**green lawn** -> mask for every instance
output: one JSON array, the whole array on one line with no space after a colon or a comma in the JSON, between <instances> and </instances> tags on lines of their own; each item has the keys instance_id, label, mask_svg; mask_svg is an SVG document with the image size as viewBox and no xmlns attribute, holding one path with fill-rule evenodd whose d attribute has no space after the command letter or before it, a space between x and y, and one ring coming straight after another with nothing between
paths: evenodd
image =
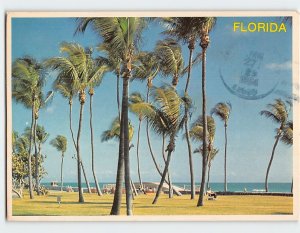
<instances>
[{"instance_id":1,"label":"green lawn","mask_svg":"<svg viewBox=\"0 0 300 233\"><path fill-rule=\"evenodd\" d=\"M189 195L184 195L180 197L175 196L170 200L167 195L162 195L156 205L151 205L154 195L147 195L140 195L134 199L134 214L137 215L234 215L238 214L247 215L282 214L292 214L293 208L293 201L292 197L267 196L218 196L217 200L213 201L205 200L205 207L196 207L197 200L190 200ZM78 197L78 193L65 193L53 192L45 196L35 196L35 200L30 200L27 194L21 199L13 199L13 215L16 216L67 216L92 216L109 215L112 204L113 195L104 195L100 197L95 194L85 194L85 203L81 204L77 203ZM62 195L62 203L60 207L57 202L57 195ZM125 214L125 196L122 206L122 214Z\"/></svg>"}]
</instances>

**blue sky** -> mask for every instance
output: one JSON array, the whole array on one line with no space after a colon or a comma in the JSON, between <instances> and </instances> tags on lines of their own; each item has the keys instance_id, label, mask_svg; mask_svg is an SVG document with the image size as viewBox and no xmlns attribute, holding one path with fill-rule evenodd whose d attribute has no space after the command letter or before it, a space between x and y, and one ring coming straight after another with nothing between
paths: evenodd
<instances>
[{"instance_id":1,"label":"blue sky","mask_svg":"<svg viewBox=\"0 0 300 233\"><path fill-rule=\"evenodd\" d=\"M291 59L292 55L291 43L292 39L291 28L287 25L287 33L247 33L233 32L232 26L234 21L249 22L263 22L280 21L274 18L218 18L217 25L210 35L211 43L207 51L207 104L208 112L217 102L230 101L233 109L229 119L228 134L228 182L263 182L274 141L276 124L260 116L259 112L275 99L281 97L280 93L291 93L292 83ZM76 24L75 19L63 18L15 18L12 22L12 60L25 55L30 55L41 61L47 58L59 55L59 44L63 41L79 43L84 46L94 47L101 41L97 34L88 29L84 35L74 35ZM107 182L114 181L117 167L118 147L118 141L100 142L100 134L109 127L111 122L117 115L117 110L115 89L116 79L114 75L109 72L105 77L100 87L97 88L94 98L94 128L96 167L99 181ZM56 94L52 103L40 112L39 124L43 125L50 134L50 138L43 147L43 153L47 155L45 166L48 174L44 181L59 180L60 154L49 144L50 140L59 134L67 136L69 144L66 156L64 173L65 181L77 181L76 162L72 157L75 153L71 140L68 123L68 101ZM246 100L230 93L223 84L220 78L220 71L229 87L239 83L240 77L247 67L244 63L248 55L258 52L263 58L257 71L258 86L257 90L259 94L265 93L277 84L275 91L263 99L253 100ZM270 182L290 182L292 178L292 148L279 142L270 174ZM179 133L177 140L176 149L173 155L170 169L174 181L181 182L189 181L188 157L186 144ZM223 165L224 159L224 130L223 123L216 118L217 127L215 141L215 145L220 151L213 162L211 173L211 182L222 182L224 175ZM160 180L149 154L144 126L141 135L141 165L142 177L144 181ZM82 148L82 155L89 179L92 183L90 141L88 101L85 106L83 129L81 142ZM193 67L189 91L195 106L195 111L192 121L199 116L201 109L201 64ZM21 105L13 102L13 129L22 132L30 123L30 111ZM142 50L152 50L159 39L163 39L161 25L151 24L143 34ZM157 158L162 165L161 144L161 139L152 133L151 137L153 146ZM131 150L131 173L134 181L137 181L136 147ZM200 182L201 175L201 164L200 155L194 154L195 181ZM139 91L146 96L146 83L135 81L130 84L130 92ZM79 107L77 98L73 107L73 129L77 131ZM157 76L153 84L158 86L164 83L170 83L171 78L162 78ZM55 73L50 73L45 91L51 90L51 84L55 78ZM179 80L178 88L179 93L183 93L186 75ZM137 119L131 112L129 116L137 132ZM188 52L187 45L183 45L183 54L187 65ZM137 133L132 140L136 144ZM193 142L193 149L199 146ZM196 53L200 50L197 42Z\"/></svg>"}]
</instances>

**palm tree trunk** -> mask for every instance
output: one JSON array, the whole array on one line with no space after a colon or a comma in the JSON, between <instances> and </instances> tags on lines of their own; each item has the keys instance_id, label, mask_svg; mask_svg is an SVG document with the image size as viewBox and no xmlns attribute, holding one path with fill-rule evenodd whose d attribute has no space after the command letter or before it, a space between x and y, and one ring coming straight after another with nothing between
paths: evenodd
<instances>
[{"instance_id":1,"label":"palm tree trunk","mask_svg":"<svg viewBox=\"0 0 300 233\"><path fill-rule=\"evenodd\" d=\"M90 184L87 178L87 177L83 163L82 159L80 164L81 166L81 168L83 173L87 188L88 193L91 194L91 189Z\"/></svg>"},{"instance_id":2,"label":"palm tree trunk","mask_svg":"<svg viewBox=\"0 0 300 233\"><path fill-rule=\"evenodd\" d=\"M202 53L202 106L203 126L203 148L202 175L199 197L198 201L197 206L203 206L204 204L204 195L206 178L207 162L207 126L206 107L206 91L205 87L206 83L206 48L202 47L203 52Z\"/></svg>"},{"instance_id":3,"label":"palm tree trunk","mask_svg":"<svg viewBox=\"0 0 300 233\"><path fill-rule=\"evenodd\" d=\"M138 194L138 193L134 184L132 180L132 178L130 181L133 192L131 193L135 194L133 196L135 195L136 197ZM134 198L133 199L134 201Z\"/></svg>"},{"instance_id":4,"label":"palm tree trunk","mask_svg":"<svg viewBox=\"0 0 300 233\"><path fill-rule=\"evenodd\" d=\"M41 142L39 142L38 147L38 163L40 158L41 158L42 154L41 155L42 151L40 150L42 150L41 146ZM39 172L40 165L39 163L38 170L38 174L37 174L39 178L40 175L39 174L40 170ZM38 180L39 188L40 186L40 180Z\"/></svg>"},{"instance_id":5,"label":"palm tree trunk","mask_svg":"<svg viewBox=\"0 0 300 233\"><path fill-rule=\"evenodd\" d=\"M64 157L64 153L62 153L61 167L61 191L63 191L63 167Z\"/></svg>"},{"instance_id":6,"label":"palm tree trunk","mask_svg":"<svg viewBox=\"0 0 300 233\"><path fill-rule=\"evenodd\" d=\"M207 190L210 189L210 176L211 164L208 165L208 170L207 183Z\"/></svg>"},{"instance_id":7,"label":"palm tree trunk","mask_svg":"<svg viewBox=\"0 0 300 233\"><path fill-rule=\"evenodd\" d=\"M35 151L35 173L36 187L36 191L38 196L40 195L39 174L39 169L38 152L36 140L36 133L37 123L37 119L35 116L34 125L34 129L33 140Z\"/></svg>"},{"instance_id":8,"label":"palm tree trunk","mask_svg":"<svg viewBox=\"0 0 300 233\"><path fill-rule=\"evenodd\" d=\"M100 188L99 187L98 181L95 170L95 166L94 151L93 133L93 128L92 119L93 115L92 108L92 103L93 95L90 94L90 128L91 140L91 144L92 160L92 171L96 188L98 196L102 196L102 193Z\"/></svg>"},{"instance_id":9,"label":"palm tree trunk","mask_svg":"<svg viewBox=\"0 0 300 233\"><path fill-rule=\"evenodd\" d=\"M191 199L194 199L195 197L195 187L194 174L193 163L192 148L190 140L190 136L188 128L188 110L186 105L185 108L185 130L186 140L188 148L189 163L190 173L191 193ZM186 95L188 92L188 88L191 75L192 64L194 45L195 47L195 40L192 39L189 44L189 58L188 75L186 83L185 92Z\"/></svg>"},{"instance_id":10,"label":"palm tree trunk","mask_svg":"<svg viewBox=\"0 0 300 233\"><path fill-rule=\"evenodd\" d=\"M77 147L76 144L73 130L72 125L72 100L69 100L69 126L72 138L73 143L76 151L77 151Z\"/></svg>"},{"instance_id":11,"label":"palm tree trunk","mask_svg":"<svg viewBox=\"0 0 300 233\"><path fill-rule=\"evenodd\" d=\"M32 145L32 136L34 133L34 127L33 127L35 119L34 112L35 104L33 103L32 111L31 128L31 132L29 142L28 160L28 169L29 175L28 173L29 185L29 191L30 199L34 199L33 189L32 174L32 157L31 153Z\"/></svg>"},{"instance_id":12,"label":"palm tree trunk","mask_svg":"<svg viewBox=\"0 0 300 233\"><path fill-rule=\"evenodd\" d=\"M171 155L173 150L169 149L168 151L167 160L165 164L165 166L162 176L160 183L158 187L158 189L156 193L156 195L152 203L152 204L156 204L160 195L160 194L162 190L163 184L166 179L166 175L167 175L170 162L171 158ZM174 144L174 139L171 139L169 146L171 143Z\"/></svg>"},{"instance_id":13,"label":"palm tree trunk","mask_svg":"<svg viewBox=\"0 0 300 233\"><path fill-rule=\"evenodd\" d=\"M130 188L130 168L129 147L129 138L128 117L128 90L129 74L127 74L127 77L124 77L123 82L123 87L122 108L123 125L124 129L124 158L125 178L125 182L126 200L126 204L127 214L128 216L132 215L132 194Z\"/></svg>"},{"instance_id":14,"label":"palm tree trunk","mask_svg":"<svg viewBox=\"0 0 300 233\"><path fill-rule=\"evenodd\" d=\"M83 103L80 103L80 109L79 124L77 136L77 164L78 182L78 187L79 199L79 203L84 203L83 190L82 191L81 178L81 172L82 164L81 166L82 160L81 162L80 147L80 143L81 129L82 125L83 111Z\"/></svg>"},{"instance_id":15,"label":"palm tree trunk","mask_svg":"<svg viewBox=\"0 0 300 233\"><path fill-rule=\"evenodd\" d=\"M110 214L111 215L119 215L120 213L122 197L122 187L124 176L124 139L123 120L123 116L121 113L120 126L120 133L119 150L119 154L117 171L116 182L116 186L112 208Z\"/></svg>"},{"instance_id":16,"label":"palm tree trunk","mask_svg":"<svg viewBox=\"0 0 300 233\"><path fill-rule=\"evenodd\" d=\"M265 191L268 192L268 179L270 168L271 167L275 152L275 150L281 135L279 134L277 134L275 142L273 147L271 156L268 166L266 174L265 183Z\"/></svg>"},{"instance_id":17,"label":"palm tree trunk","mask_svg":"<svg viewBox=\"0 0 300 233\"><path fill-rule=\"evenodd\" d=\"M192 150L190 141L190 137L188 127L188 119L186 116L185 125L185 131L186 139L188 147L189 164L190 172L191 191L191 199L194 199L195 197L195 187L194 174L193 163Z\"/></svg>"},{"instance_id":18,"label":"palm tree trunk","mask_svg":"<svg viewBox=\"0 0 300 233\"><path fill-rule=\"evenodd\" d=\"M227 127L225 124L225 150L224 165L224 192L227 192Z\"/></svg>"},{"instance_id":19,"label":"palm tree trunk","mask_svg":"<svg viewBox=\"0 0 300 233\"><path fill-rule=\"evenodd\" d=\"M140 166L139 151L140 136L140 132L142 120L140 118L139 120L138 132L137 145L137 159L138 173L140 185L141 189L143 187L142 178L141 180Z\"/></svg>"},{"instance_id":20,"label":"palm tree trunk","mask_svg":"<svg viewBox=\"0 0 300 233\"><path fill-rule=\"evenodd\" d=\"M173 196L173 190L174 190L172 186L172 183L170 175L170 169L168 169L167 176L167 181L168 181L170 185L169 186L169 198L172 198ZM164 163L166 164L167 159L165 155L165 136L163 133L162 140L162 152Z\"/></svg>"},{"instance_id":21,"label":"palm tree trunk","mask_svg":"<svg viewBox=\"0 0 300 233\"><path fill-rule=\"evenodd\" d=\"M75 140L75 138L72 126L72 100L69 100L69 126L72 138L73 144L75 148L75 149L77 153L77 146ZM88 191L88 193L91 193L90 185L87 179L83 163L81 162L80 161L80 166L83 172L84 176L84 177Z\"/></svg>"},{"instance_id":22,"label":"palm tree trunk","mask_svg":"<svg viewBox=\"0 0 300 233\"><path fill-rule=\"evenodd\" d=\"M119 121L121 119L120 104L120 99L119 88L119 84L120 76L118 73L117 78L117 86L116 90L117 94L117 103L118 111Z\"/></svg>"}]
</instances>

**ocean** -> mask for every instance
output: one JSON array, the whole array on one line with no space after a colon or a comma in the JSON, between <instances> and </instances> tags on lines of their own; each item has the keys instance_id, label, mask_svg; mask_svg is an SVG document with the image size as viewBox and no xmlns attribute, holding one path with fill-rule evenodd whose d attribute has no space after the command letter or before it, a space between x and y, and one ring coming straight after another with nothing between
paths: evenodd
<instances>
[{"instance_id":1,"label":"ocean","mask_svg":"<svg viewBox=\"0 0 300 233\"><path fill-rule=\"evenodd\" d=\"M251 191L264 191L264 183L228 183L227 186L227 191L234 191L236 192L241 191L241 192L245 191L245 189L250 192ZM291 183L269 183L269 192L278 192L289 193L291 190ZM210 186L213 191L224 191L224 184L222 183L210 183ZM174 182L173 185L188 189L190 189L190 184L187 182L179 182L181 183ZM64 185L65 186L77 187L77 182L65 182ZM112 184L114 182L108 182L104 183L99 183L100 188L108 184ZM50 183L50 182L41 183L44 185L49 187ZM199 189L200 185L199 183L196 183L196 189ZM86 189L86 184L82 182L82 187ZM91 182L90 185L91 187L95 187L94 183Z\"/></svg>"}]
</instances>

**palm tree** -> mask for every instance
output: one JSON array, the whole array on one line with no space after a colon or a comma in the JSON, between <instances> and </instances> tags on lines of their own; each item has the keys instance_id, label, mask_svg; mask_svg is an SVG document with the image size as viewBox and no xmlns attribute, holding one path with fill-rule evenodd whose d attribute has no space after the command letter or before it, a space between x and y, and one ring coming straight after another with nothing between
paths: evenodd
<instances>
[{"instance_id":1,"label":"palm tree","mask_svg":"<svg viewBox=\"0 0 300 233\"><path fill-rule=\"evenodd\" d=\"M79 202L82 203L84 202L83 194L81 186L81 167L82 161L80 151L80 139L82 126L83 114L84 105L86 100L86 89L94 85L99 82L102 78L103 74L106 70L106 66L98 66L96 62L92 57L92 50L89 48L85 49L78 44L74 43L69 43L63 42L60 47L61 52L65 53L67 57L58 57L52 58L47 60L46 64L54 69L59 71L58 79L63 78L67 78L71 80L72 89L76 90L79 94L80 112L79 117L77 137L76 143L77 159L78 186L79 192Z\"/></svg>"},{"instance_id":2,"label":"palm tree","mask_svg":"<svg viewBox=\"0 0 300 233\"><path fill-rule=\"evenodd\" d=\"M39 162L42 156L42 144L44 144L47 140L49 136L49 133L47 133L44 127L39 125L37 125L36 130L36 135L38 147L38 159L36 161L37 176L39 177L39 166L40 168Z\"/></svg>"},{"instance_id":3,"label":"palm tree","mask_svg":"<svg viewBox=\"0 0 300 233\"><path fill-rule=\"evenodd\" d=\"M284 127L282 136L280 140L285 144L289 146L293 145L293 121L289 121L285 124L287 125ZM293 193L293 178L292 180L291 189L291 193Z\"/></svg>"},{"instance_id":4,"label":"palm tree","mask_svg":"<svg viewBox=\"0 0 300 233\"><path fill-rule=\"evenodd\" d=\"M121 134L120 136L121 132L122 124L121 126L119 117L116 117L113 121L109 129L103 132L101 136L101 141L103 142L108 141L112 139L117 139L120 143ZM131 124L130 121L128 126L129 130L129 139L131 142L134 132L134 128ZM110 214L119 215L120 213L121 203L121 199L118 199L119 202L115 204L118 206L118 209L112 209L117 212L114 212ZM119 185L121 187L122 187L124 178L124 171L123 173L123 177L121 177L118 179L117 180L116 187ZM118 168L117 172L118 172L122 169L124 169L124 163L121 164L119 159L118 164ZM119 191L116 188L115 192ZM119 148L119 154L120 152L120 146ZM122 166L123 166L123 168L119 167ZM121 189L121 193L122 195L122 191Z\"/></svg>"},{"instance_id":5,"label":"palm tree","mask_svg":"<svg viewBox=\"0 0 300 233\"><path fill-rule=\"evenodd\" d=\"M143 115L149 120L150 125L157 134L169 137L169 143L166 150L168 153L164 169L161 180L156 193L155 199L153 200L153 204L157 203L159 197L168 172L170 162L172 153L175 148L175 140L178 132L182 127L184 121L182 111L183 104L183 100L176 92L173 87L166 86L159 88L152 88L152 94L154 102L151 106L151 108L147 107L146 111L142 111Z\"/></svg>"},{"instance_id":6,"label":"palm tree","mask_svg":"<svg viewBox=\"0 0 300 233\"><path fill-rule=\"evenodd\" d=\"M202 49L202 116L206 116L206 61L206 52L210 41L208 32L214 27L216 20L216 18L212 17L205 17L203 21L200 26L200 45ZM204 117L203 118L203 149L202 170L202 176L200 189L198 202L196 206L203 206L204 204L204 193L206 177L207 163L208 154L207 151L207 121L206 117Z\"/></svg>"},{"instance_id":7,"label":"palm tree","mask_svg":"<svg viewBox=\"0 0 300 233\"><path fill-rule=\"evenodd\" d=\"M225 136L225 146L224 167L224 192L227 192L227 131L228 121L231 111L232 107L230 103L229 102L225 103L221 102L217 104L216 104L214 108L211 111L211 115L215 114L217 116L224 122Z\"/></svg>"},{"instance_id":8,"label":"palm tree","mask_svg":"<svg viewBox=\"0 0 300 233\"><path fill-rule=\"evenodd\" d=\"M133 77L134 79L143 80L141 81L147 80L147 90L146 103L149 103L149 99L150 91L153 85L153 81L159 72L159 63L157 54L154 52L140 52L137 57L137 58L133 64L134 69L133 70ZM151 157L158 173L162 176L162 173L159 166L157 162L152 148L150 135L149 128L149 123L147 119L146 120L146 130L147 142ZM167 183L169 184L168 180Z\"/></svg>"},{"instance_id":9,"label":"palm tree","mask_svg":"<svg viewBox=\"0 0 300 233\"><path fill-rule=\"evenodd\" d=\"M67 73L61 72L58 77L55 81L53 87L53 89L59 91L59 92L62 96L68 100L69 108L69 127L71 134L73 144L76 151L77 153L77 147L76 143L73 129L72 125L72 114L73 98L77 96L77 92L78 92L72 85L72 80ZM90 185L88 181L83 163L80 164L83 173L86 184L88 191L88 193L91 193L91 190ZM63 76L66 75L66 77Z\"/></svg>"},{"instance_id":10,"label":"palm tree","mask_svg":"<svg viewBox=\"0 0 300 233\"><path fill-rule=\"evenodd\" d=\"M206 116L207 120L208 134L207 136L208 140L207 148L208 156L205 162L206 163L208 164L208 172L207 185L207 189L209 186L209 177L211 165L211 163L213 159L218 152L218 150L213 146L216 128L214 118L210 116ZM196 152L200 152L203 158L204 145L203 144L204 141L203 134L204 127L203 122L203 116L200 116L192 125L192 126L189 132L192 140L202 143L201 147L198 148L200 149L193 151Z\"/></svg>"},{"instance_id":11,"label":"palm tree","mask_svg":"<svg viewBox=\"0 0 300 233\"><path fill-rule=\"evenodd\" d=\"M120 136L121 126L120 121L118 117L116 117L112 122L110 128L102 133L101 137L101 141L104 142L106 142L113 139L117 139L118 141L120 140ZM134 133L134 129L133 125L129 122L128 129L129 127L129 137L130 141L132 140Z\"/></svg>"},{"instance_id":12,"label":"palm tree","mask_svg":"<svg viewBox=\"0 0 300 233\"><path fill-rule=\"evenodd\" d=\"M99 185L95 170L94 148L93 123L92 118L93 120L92 106L93 94L94 96L95 92L94 88L99 85L100 85L101 82L105 72L108 70L108 67L105 65L100 66L102 65L97 64L98 67L100 68L104 67L103 68L95 80L90 82L89 85L90 106L90 125L91 143L92 161L92 171L96 188L98 196L102 196L102 193L100 188Z\"/></svg>"},{"instance_id":13,"label":"palm tree","mask_svg":"<svg viewBox=\"0 0 300 233\"><path fill-rule=\"evenodd\" d=\"M106 54L106 56L98 56L96 59L99 64L100 65L104 65L111 71L116 75L116 96L118 113L119 119L121 119L120 100L119 85L120 87L119 81L120 83L121 69L121 60L111 49L110 45L107 43L103 43L98 46L98 50L101 52Z\"/></svg>"},{"instance_id":14,"label":"palm tree","mask_svg":"<svg viewBox=\"0 0 300 233\"><path fill-rule=\"evenodd\" d=\"M195 60L193 62L193 54L195 47L196 42L199 38L199 26L200 28L204 22L205 24L205 18L201 17L167 17L162 19L163 26L167 29L163 33L174 38L178 41L182 41L184 44L188 44L189 54L188 68L183 70L188 72L185 88L185 95L188 96L188 88L191 77L191 70L193 65L202 58L201 53L197 55ZM190 141L190 137L188 127L188 118L189 112L187 108L185 110L185 116L186 120L185 125L185 132L188 149L189 161L190 172L191 186L191 199L194 199L195 195L195 187L193 167L192 151L192 147Z\"/></svg>"},{"instance_id":15,"label":"palm tree","mask_svg":"<svg viewBox=\"0 0 300 233\"><path fill-rule=\"evenodd\" d=\"M34 198L33 192L32 171L32 154L32 140L35 139L36 132L35 131L36 122L38 115L38 111L42 102L43 96L42 89L44 85L45 77L45 73L43 67L36 60L31 57L18 58L13 64L12 71L12 95L17 103L21 103L27 108L31 109L32 116L31 119L31 131L29 140L28 155L28 169L29 173L28 177L29 181L29 191L30 199ZM38 179L37 174L35 174L37 189L39 195ZM35 155L37 159L37 150L35 150Z\"/></svg>"},{"instance_id":16,"label":"palm tree","mask_svg":"<svg viewBox=\"0 0 300 233\"><path fill-rule=\"evenodd\" d=\"M61 152L61 191L63 191L63 168L64 156L67 149L67 138L61 135L57 135L57 137L56 138L51 140L50 143L51 145L57 149L57 151Z\"/></svg>"},{"instance_id":17,"label":"palm tree","mask_svg":"<svg viewBox=\"0 0 300 233\"><path fill-rule=\"evenodd\" d=\"M132 17L108 17L104 18L80 18L76 32L83 32L90 23L94 30L102 36L103 42L109 45L111 49L110 49L122 62L121 70L123 74L123 87L122 102L121 121L120 148L120 152L119 156L120 164L117 175L117 180L119 180L123 177L122 170L122 164L124 160L125 180L127 215L132 215L132 201L130 183L130 171L129 150L128 115L128 83L132 73L132 64L138 43L141 38L142 31L146 25L144 18ZM117 185L111 214L117 214L119 210L119 205L122 194L121 191L122 187L120 187L118 182L116 181Z\"/></svg>"},{"instance_id":18,"label":"palm tree","mask_svg":"<svg viewBox=\"0 0 300 233\"><path fill-rule=\"evenodd\" d=\"M129 107L132 112L138 116L139 124L138 128L137 147L137 159L138 173L140 185L141 188L143 188L143 185L140 170L140 165L139 150L140 138L140 134L141 126L143 118L142 112L145 107L147 108L147 103L146 103L144 98L143 97L140 93L135 92L130 95L129 100L130 104Z\"/></svg>"},{"instance_id":19,"label":"palm tree","mask_svg":"<svg viewBox=\"0 0 300 233\"><path fill-rule=\"evenodd\" d=\"M172 76L172 84L175 88L177 86L179 79L180 76L184 67L183 57L182 54L181 47L175 40L168 38L167 39L160 41L158 41L155 48L155 52L159 62L160 72L164 77Z\"/></svg>"},{"instance_id":20,"label":"palm tree","mask_svg":"<svg viewBox=\"0 0 300 233\"><path fill-rule=\"evenodd\" d=\"M288 119L289 115L289 110L287 105L292 105L288 102L284 102L284 101L280 99L276 99L273 104L268 104L267 106L267 110L260 111L260 115L267 117L265 118L269 118L273 121L278 124L278 128L276 128L276 132L275 141L272 151L266 174L265 183L265 189L267 193L268 191L268 178L270 169L274 158L275 150L279 141L282 137L284 131L287 126ZM285 138L282 140L285 141Z\"/></svg>"}]
</instances>

